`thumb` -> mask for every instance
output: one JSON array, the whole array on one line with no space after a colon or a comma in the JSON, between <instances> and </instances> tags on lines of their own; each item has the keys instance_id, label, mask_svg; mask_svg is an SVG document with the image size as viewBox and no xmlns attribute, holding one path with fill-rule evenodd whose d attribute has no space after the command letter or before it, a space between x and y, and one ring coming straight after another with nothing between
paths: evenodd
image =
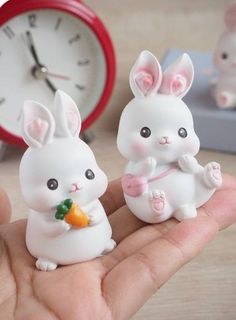
<instances>
[{"instance_id":1,"label":"thumb","mask_svg":"<svg viewBox=\"0 0 236 320\"><path fill-rule=\"evenodd\" d=\"M11 208L10 201L5 191L1 188L0 189L0 224L6 223L10 221L11 215Z\"/></svg>"}]
</instances>

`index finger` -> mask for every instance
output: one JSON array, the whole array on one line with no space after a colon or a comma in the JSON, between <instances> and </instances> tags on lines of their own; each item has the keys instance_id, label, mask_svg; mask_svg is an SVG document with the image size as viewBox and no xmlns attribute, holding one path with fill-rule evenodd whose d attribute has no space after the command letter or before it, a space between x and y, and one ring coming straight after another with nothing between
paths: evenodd
<instances>
[{"instance_id":1,"label":"index finger","mask_svg":"<svg viewBox=\"0 0 236 320\"><path fill-rule=\"evenodd\" d=\"M121 186L121 183L120 178L109 182L108 187L105 193L100 198L100 200L108 216L109 215L111 214L124 205L125 205L125 201L123 193Z\"/></svg>"}]
</instances>

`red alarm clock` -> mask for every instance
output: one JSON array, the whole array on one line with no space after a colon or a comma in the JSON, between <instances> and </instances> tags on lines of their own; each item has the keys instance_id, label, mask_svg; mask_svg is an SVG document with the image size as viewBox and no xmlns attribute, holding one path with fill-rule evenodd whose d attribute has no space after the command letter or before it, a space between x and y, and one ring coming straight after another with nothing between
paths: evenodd
<instances>
[{"instance_id":1,"label":"red alarm clock","mask_svg":"<svg viewBox=\"0 0 236 320\"><path fill-rule=\"evenodd\" d=\"M113 46L107 30L93 11L80 1L76 0L9 0L0 9L0 140L11 144L24 145L20 132L21 108L25 99L32 99L38 101L47 106L51 106L56 89L61 89L71 96L78 106L82 117L82 130L87 129L101 113L105 107L113 88L115 75L115 59Z\"/></svg>"}]
</instances>

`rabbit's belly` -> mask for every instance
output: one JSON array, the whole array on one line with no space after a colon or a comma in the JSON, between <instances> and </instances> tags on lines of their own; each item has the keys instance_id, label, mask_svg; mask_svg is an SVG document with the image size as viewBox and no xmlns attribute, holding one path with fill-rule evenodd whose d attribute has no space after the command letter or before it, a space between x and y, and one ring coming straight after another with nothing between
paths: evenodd
<instances>
[{"instance_id":1,"label":"rabbit's belly","mask_svg":"<svg viewBox=\"0 0 236 320\"><path fill-rule=\"evenodd\" d=\"M103 221L96 225L80 229L74 228L56 237L51 237L42 232L44 231L38 227L37 221L33 217L29 217L27 225L26 240L26 244L29 251L33 256L37 258L41 257L57 264L66 265L89 260L101 255L105 248L107 243L111 237L112 231L106 216L105 215Z\"/></svg>"},{"instance_id":2,"label":"rabbit's belly","mask_svg":"<svg viewBox=\"0 0 236 320\"><path fill-rule=\"evenodd\" d=\"M180 206L194 202L195 192L195 183L193 174L189 174L179 171L160 180L149 183L147 191L138 197L132 197L125 194L126 202L129 208L137 217L146 222L151 223L158 223L164 221L172 216L172 215ZM157 214L152 208L152 194L154 194L158 191L164 192L165 200L163 213Z\"/></svg>"}]
</instances>

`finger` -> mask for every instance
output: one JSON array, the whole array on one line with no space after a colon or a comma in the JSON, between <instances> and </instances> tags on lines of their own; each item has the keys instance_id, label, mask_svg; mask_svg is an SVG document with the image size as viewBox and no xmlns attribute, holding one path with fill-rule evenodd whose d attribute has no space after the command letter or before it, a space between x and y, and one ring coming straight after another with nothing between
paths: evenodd
<instances>
[{"instance_id":1,"label":"finger","mask_svg":"<svg viewBox=\"0 0 236 320\"><path fill-rule=\"evenodd\" d=\"M140 220L134 215L130 211L127 206L124 206L120 208L114 213L109 216L109 221L111 225L112 229L112 236L114 240L118 243L130 234L134 232L142 227L146 225L146 223Z\"/></svg>"},{"instance_id":2,"label":"finger","mask_svg":"<svg viewBox=\"0 0 236 320\"><path fill-rule=\"evenodd\" d=\"M5 191L1 188L0 189L0 224L6 223L10 221L11 215L11 207L9 199Z\"/></svg>"},{"instance_id":3,"label":"finger","mask_svg":"<svg viewBox=\"0 0 236 320\"><path fill-rule=\"evenodd\" d=\"M147 245L157 239L164 235L167 231L174 227L178 222L176 219L171 219L159 224L145 225L144 222L142 228L141 222L136 224L135 230L129 223L129 228L120 228L123 230L117 230L118 235L124 237L126 232L126 236L121 242L117 241L116 235L113 237L119 245L110 253L101 257L101 261L104 268L104 272L106 273L112 269L123 260L129 256L133 254Z\"/></svg>"},{"instance_id":4,"label":"finger","mask_svg":"<svg viewBox=\"0 0 236 320\"><path fill-rule=\"evenodd\" d=\"M121 185L120 179L117 179L110 182L109 183L108 187L105 193L100 199L101 202L107 214L108 215L112 213L125 204L125 202Z\"/></svg>"},{"instance_id":5,"label":"finger","mask_svg":"<svg viewBox=\"0 0 236 320\"><path fill-rule=\"evenodd\" d=\"M207 203L202 206L203 212L204 214L212 217L216 220L218 224L220 229L223 229L236 222L236 189L226 189L216 192L214 195Z\"/></svg>"},{"instance_id":6,"label":"finger","mask_svg":"<svg viewBox=\"0 0 236 320\"><path fill-rule=\"evenodd\" d=\"M150 225L142 227L141 223L136 222L133 218L127 216L127 211L124 210L121 215L124 223L124 228L119 228L119 221L115 221L115 225L114 229L116 232L115 236L117 236L118 242L123 239L116 249L108 255L102 257L102 262L108 272L124 259L133 254L149 243L159 238L178 223L176 219L171 219L159 224ZM223 229L228 226L236 222L236 190L222 190L214 194L213 196L202 208L198 209L198 216L210 216L218 223L219 229ZM134 221L136 225L133 225Z\"/></svg>"},{"instance_id":7,"label":"finger","mask_svg":"<svg viewBox=\"0 0 236 320\"><path fill-rule=\"evenodd\" d=\"M229 188L236 189L236 178L228 174L224 174L223 177L223 183L220 189L220 190L223 189L227 189Z\"/></svg>"},{"instance_id":8,"label":"finger","mask_svg":"<svg viewBox=\"0 0 236 320\"><path fill-rule=\"evenodd\" d=\"M112 270L105 278L103 284L104 294L113 314L113 318L128 319L144 304L146 300L172 276L177 270L191 259L211 240L218 230L218 225L212 218L199 216L198 218L186 220L178 224L159 239L153 242L123 261Z\"/></svg>"}]
</instances>

